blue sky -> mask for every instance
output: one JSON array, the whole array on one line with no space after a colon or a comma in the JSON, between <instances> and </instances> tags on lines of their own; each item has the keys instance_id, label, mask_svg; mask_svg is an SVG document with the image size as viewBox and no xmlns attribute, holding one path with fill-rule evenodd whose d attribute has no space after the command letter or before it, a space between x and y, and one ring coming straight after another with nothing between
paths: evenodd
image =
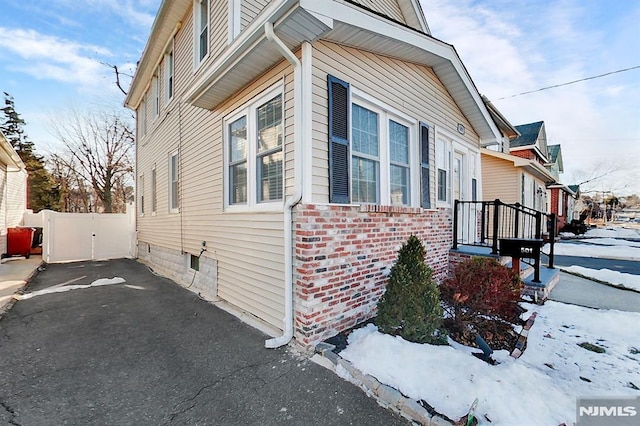
<instances>
[{"instance_id":1,"label":"blue sky","mask_svg":"<svg viewBox=\"0 0 640 426\"><path fill-rule=\"evenodd\" d=\"M420 0L434 36L455 46L480 92L488 97L514 125L543 120L546 124L549 144L562 144L565 173L561 176L564 183L571 184L587 179L599 171L611 169L617 170L595 185L584 185L586 190L612 190L618 193L640 192L640 69L527 95L509 97L514 94L640 65L640 1L584 0L516 1L510 0ZM28 123L27 132L42 153L57 149L46 124L68 105L81 107L95 103L121 104L123 98L114 85L112 71L99 62L115 64L131 74L142 50L161 0L0 0L0 91L6 91L15 97L17 109Z\"/></svg>"}]
</instances>

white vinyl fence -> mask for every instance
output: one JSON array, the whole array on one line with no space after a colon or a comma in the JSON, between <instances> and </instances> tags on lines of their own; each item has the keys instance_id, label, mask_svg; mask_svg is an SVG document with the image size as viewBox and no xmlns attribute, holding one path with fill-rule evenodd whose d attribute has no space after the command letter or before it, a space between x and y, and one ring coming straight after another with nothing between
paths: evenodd
<instances>
[{"instance_id":1,"label":"white vinyl fence","mask_svg":"<svg viewBox=\"0 0 640 426\"><path fill-rule=\"evenodd\" d=\"M127 205L127 213L121 214L113 213L109 214L87 213L62 213L45 210L36 214L30 213L24 213L24 226L35 227L41 227L43 231L42 252L42 259L48 263L57 263L88 260L102 260L127 257L131 258L135 257L135 207Z\"/></svg>"}]
</instances>

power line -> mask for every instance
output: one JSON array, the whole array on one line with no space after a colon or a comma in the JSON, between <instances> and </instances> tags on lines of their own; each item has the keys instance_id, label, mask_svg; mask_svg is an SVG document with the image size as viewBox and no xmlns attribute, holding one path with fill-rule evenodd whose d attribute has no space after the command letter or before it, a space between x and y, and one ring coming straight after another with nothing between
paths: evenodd
<instances>
[{"instance_id":1,"label":"power line","mask_svg":"<svg viewBox=\"0 0 640 426\"><path fill-rule=\"evenodd\" d=\"M560 87L577 83L585 81L599 78L636 69L640 68L640 65L618 70L594 76L584 78L564 83L553 85L530 91L520 93L509 96L498 98L495 100L501 100L505 99L538 92L554 88Z\"/></svg>"}]
</instances>

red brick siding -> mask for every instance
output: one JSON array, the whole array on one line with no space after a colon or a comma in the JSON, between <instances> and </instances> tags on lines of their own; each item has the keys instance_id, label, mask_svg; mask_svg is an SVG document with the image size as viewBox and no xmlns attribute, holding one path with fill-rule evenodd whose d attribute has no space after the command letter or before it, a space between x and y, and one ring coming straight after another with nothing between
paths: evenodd
<instances>
[{"instance_id":1,"label":"red brick siding","mask_svg":"<svg viewBox=\"0 0 640 426\"><path fill-rule=\"evenodd\" d=\"M443 279L448 272L449 250L452 244L452 215L450 209L427 210L416 208L378 206L326 205L304 204L297 206L295 216L295 263L297 279L295 285L295 337L298 344L309 347L375 315L377 302L383 293L387 282L386 273L396 260L398 250L411 234L417 235L426 246L426 262L434 271L436 279Z\"/></svg>"},{"instance_id":2,"label":"red brick siding","mask_svg":"<svg viewBox=\"0 0 640 426\"><path fill-rule=\"evenodd\" d=\"M558 188L551 188L551 212L556 214L557 224L557 233L565 225L567 220L568 198L566 192L565 192ZM559 197L563 197L562 212L559 211ZM561 216L558 214L562 213Z\"/></svg>"},{"instance_id":3,"label":"red brick siding","mask_svg":"<svg viewBox=\"0 0 640 426\"><path fill-rule=\"evenodd\" d=\"M512 151L508 153L514 156L531 160L534 160L543 165L545 164L544 160L537 155L534 150L518 150L516 151Z\"/></svg>"}]
</instances>

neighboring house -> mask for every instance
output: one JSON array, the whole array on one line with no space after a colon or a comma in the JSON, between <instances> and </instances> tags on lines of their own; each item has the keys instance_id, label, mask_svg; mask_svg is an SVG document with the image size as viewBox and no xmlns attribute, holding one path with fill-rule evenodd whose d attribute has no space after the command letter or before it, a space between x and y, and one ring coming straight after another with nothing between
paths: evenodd
<instances>
[{"instance_id":1,"label":"neighboring house","mask_svg":"<svg viewBox=\"0 0 640 426\"><path fill-rule=\"evenodd\" d=\"M560 183L560 175L563 171L563 165L561 145L548 145L548 158L547 169L553 175L555 182L547 184L547 198L549 201L549 207L548 212L556 215L557 231L559 231L566 223L570 223L573 218L574 203L576 198L576 192L569 186Z\"/></svg>"},{"instance_id":2,"label":"neighboring house","mask_svg":"<svg viewBox=\"0 0 640 426\"><path fill-rule=\"evenodd\" d=\"M265 342L269 348L288 343L292 336L304 348L373 316L400 245L413 233L426 243L427 261L439 279L446 275L452 238L452 200L481 197L480 148L500 143L502 136L453 47L431 36L418 0L326 1L296 0L210 2L206 0L163 0L125 103L137 116L138 257L144 263L209 298L278 338Z\"/></svg>"},{"instance_id":3,"label":"neighboring house","mask_svg":"<svg viewBox=\"0 0 640 426\"><path fill-rule=\"evenodd\" d=\"M26 209L27 173L25 166L16 152L6 138L4 134L0 131L0 253L7 253L7 228L17 226L22 223L23 216Z\"/></svg>"},{"instance_id":4,"label":"neighboring house","mask_svg":"<svg viewBox=\"0 0 640 426\"><path fill-rule=\"evenodd\" d=\"M524 206L545 212L548 210L548 203L546 187L548 183L556 182L554 176L544 167L548 163L547 154L546 132L543 121L514 127L507 123L499 125L505 137L510 137L508 151L502 152L491 149L482 149L482 168L483 190L484 200L490 200L499 199L506 203L519 203Z\"/></svg>"}]
</instances>

